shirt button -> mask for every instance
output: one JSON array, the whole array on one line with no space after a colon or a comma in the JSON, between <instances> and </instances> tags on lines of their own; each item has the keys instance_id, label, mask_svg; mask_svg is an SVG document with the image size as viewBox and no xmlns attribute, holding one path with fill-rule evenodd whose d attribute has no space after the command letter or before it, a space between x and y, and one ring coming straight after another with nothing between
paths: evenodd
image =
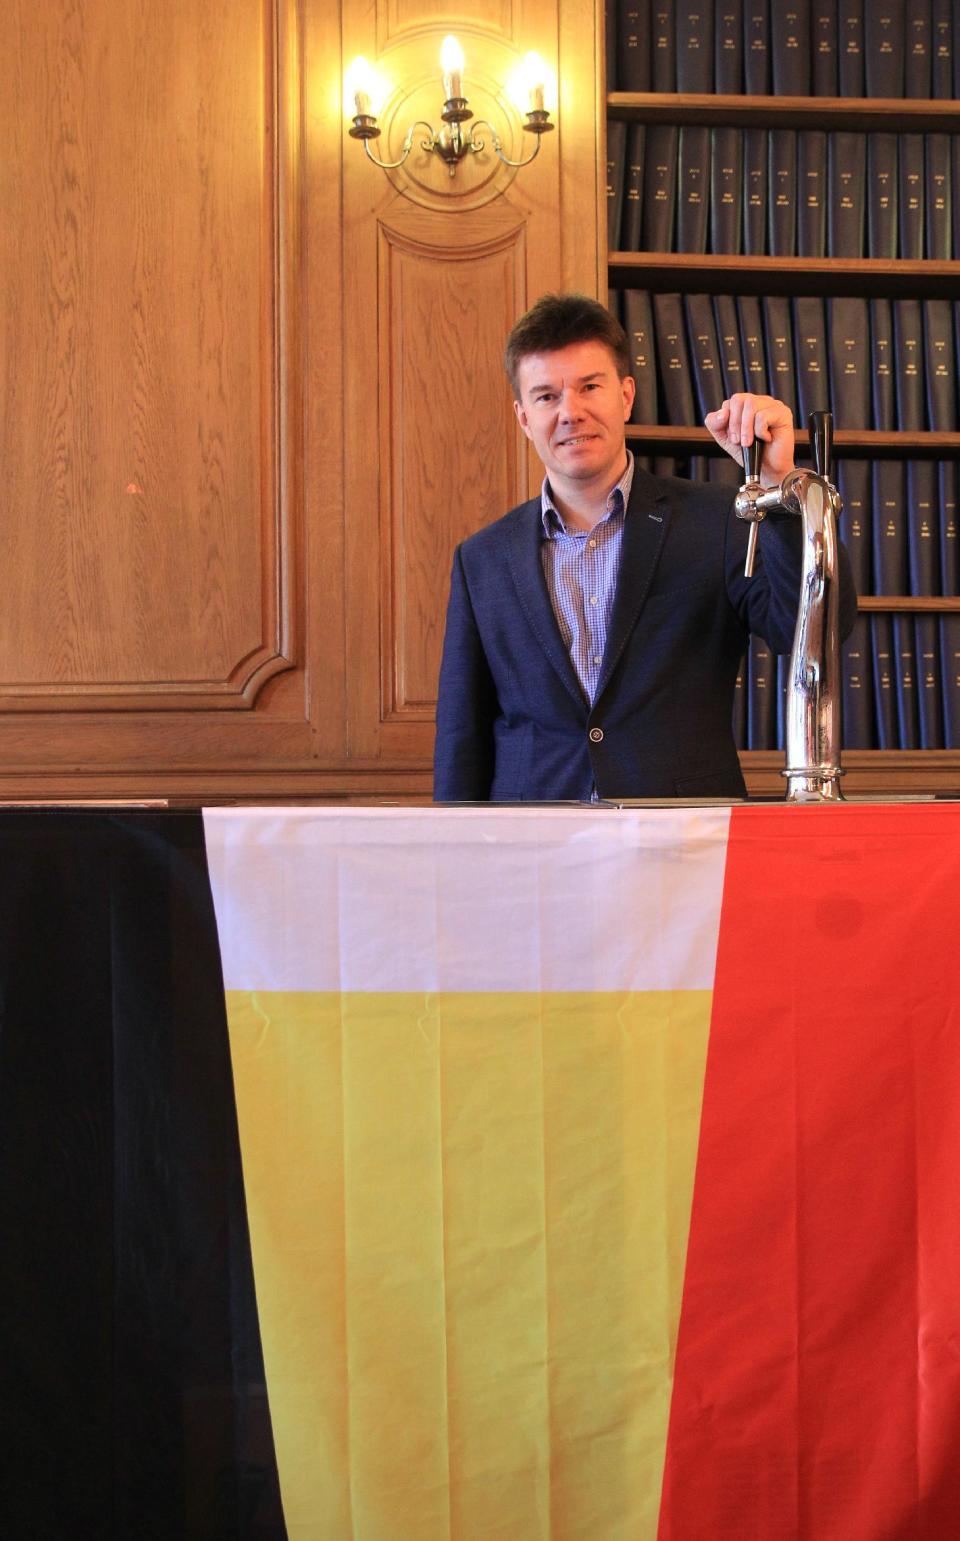
<instances>
[{"instance_id":1,"label":"shirt button","mask_svg":"<svg viewBox=\"0 0 960 1541\"><path fill-rule=\"evenodd\" d=\"M598 602L598 596L591 596L589 601L591 605L596 605Z\"/></svg>"},{"instance_id":2,"label":"shirt button","mask_svg":"<svg viewBox=\"0 0 960 1541\"><path fill-rule=\"evenodd\" d=\"M597 543L596 538L592 538L588 540L588 545L591 549L596 547Z\"/></svg>"},{"instance_id":3,"label":"shirt button","mask_svg":"<svg viewBox=\"0 0 960 1541\"><path fill-rule=\"evenodd\" d=\"M600 665L602 661L602 655L593 655L593 663L596 665Z\"/></svg>"},{"instance_id":4,"label":"shirt button","mask_svg":"<svg viewBox=\"0 0 960 1541\"><path fill-rule=\"evenodd\" d=\"M589 730L589 737L592 742L597 743L601 742L604 738L604 734L602 729L598 727L594 727Z\"/></svg>"}]
</instances>

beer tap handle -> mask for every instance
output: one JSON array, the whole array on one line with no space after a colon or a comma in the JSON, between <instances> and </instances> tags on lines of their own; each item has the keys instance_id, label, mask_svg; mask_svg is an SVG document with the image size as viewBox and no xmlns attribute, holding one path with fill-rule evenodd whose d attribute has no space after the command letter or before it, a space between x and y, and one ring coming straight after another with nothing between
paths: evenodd
<instances>
[{"instance_id":1,"label":"beer tap handle","mask_svg":"<svg viewBox=\"0 0 960 1541\"><path fill-rule=\"evenodd\" d=\"M751 444L745 447L743 453L746 485L759 485L760 472L764 445L762 440L755 436ZM755 514L750 525L744 571L745 577L753 577L759 530L759 517Z\"/></svg>"},{"instance_id":2,"label":"beer tap handle","mask_svg":"<svg viewBox=\"0 0 960 1541\"><path fill-rule=\"evenodd\" d=\"M829 411L815 411L809 415L809 428L815 473L827 481L832 481L833 440L833 416Z\"/></svg>"}]
</instances>

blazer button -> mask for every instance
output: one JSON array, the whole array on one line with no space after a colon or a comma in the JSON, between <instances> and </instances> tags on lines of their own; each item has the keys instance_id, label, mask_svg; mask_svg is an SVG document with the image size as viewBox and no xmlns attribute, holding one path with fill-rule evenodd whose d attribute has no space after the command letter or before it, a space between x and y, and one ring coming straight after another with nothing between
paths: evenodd
<instances>
[{"instance_id":1,"label":"blazer button","mask_svg":"<svg viewBox=\"0 0 960 1541\"><path fill-rule=\"evenodd\" d=\"M589 730L589 737L592 742L597 743L601 742L604 738L604 734L602 729L598 727L594 727Z\"/></svg>"}]
</instances>

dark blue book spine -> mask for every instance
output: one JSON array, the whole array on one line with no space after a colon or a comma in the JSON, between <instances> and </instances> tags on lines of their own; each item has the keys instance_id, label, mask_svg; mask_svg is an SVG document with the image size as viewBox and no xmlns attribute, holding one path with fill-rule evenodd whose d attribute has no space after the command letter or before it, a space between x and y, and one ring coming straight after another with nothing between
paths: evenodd
<instances>
[{"instance_id":1,"label":"dark blue book spine","mask_svg":"<svg viewBox=\"0 0 960 1541\"><path fill-rule=\"evenodd\" d=\"M676 71L678 92L700 94L713 91L714 17L714 0L688 0L676 8Z\"/></svg>"},{"instance_id":2,"label":"dark blue book spine","mask_svg":"<svg viewBox=\"0 0 960 1541\"><path fill-rule=\"evenodd\" d=\"M737 304L744 375L744 389L755 394L768 394L768 385L764 356L763 337L759 299L755 296L738 296Z\"/></svg>"},{"instance_id":3,"label":"dark blue book spine","mask_svg":"<svg viewBox=\"0 0 960 1541\"><path fill-rule=\"evenodd\" d=\"M655 123L649 125L645 143L643 229L644 248L648 251L672 251L677 177L678 130L675 125Z\"/></svg>"},{"instance_id":4,"label":"dark blue book spine","mask_svg":"<svg viewBox=\"0 0 960 1541\"><path fill-rule=\"evenodd\" d=\"M932 96L931 54L932 31L931 0L909 0L906 11L905 28L905 67L904 92L907 97L928 99Z\"/></svg>"},{"instance_id":5,"label":"dark blue book spine","mask_svg":"<svg viewBox=\"0 0 960 1541\"><path fill-rule=\"evenodd\" d=\"M960 748L960 612L940 616L940 645L941 677L943 697L944 747L951 749Z\"/></svg>"},{"instance_id":6,"label":"dark blue book spine","mask_svg":"<svg viewBox=\"0 0 960 1541\"><path fill-rule=\"evenodd\" d=\"M941 591L943 595L954 597L960 595L960 537L958 533L958 493L960 489L960 467L956 460L940 461L938 468L938 509Z\"/></svg>"},{"instance_id":7,"label":"dark blue book spine","mask_svg":"<svg viewBox=\"0 0 960 1541\"><path fill-rule=\"evenodd\" d=\"M864 82L863 0L838 0L838 80L840 96L860 98L864 96Z\"/></svg>"},{"instance_id":8,"label":"dark blue book spine","mask_svg":"<svg viewBox=\"0 0 960 1541\"><path fill-rule=\"evenodd\" d=\"M624 121L612 120L607 123L607 177L606 186L608 251L619 251L624 188L624 169L627 125Z\"/></svg>"},{"instance_id":9,"label":"dark blue book spine","mask_svg":"<svg viewBox=\"0 0 960 1541\"><path fill-rule=\"evenodd\" d=\"M951 135L952 185L951 201L952 205L952 254L954 260L960 260L960 135ZM958 59L960 59L960 49L958 49Z\"/></svg>"},{"instance_id":10,"label":"dark blue book spine","mask_svg":"<svg viewBox=\"0 0 960 1541\"><path fill-rule=\"evenodd\" d=\"M748 743L750 750L772 750L776 748L776 668L774 655L765 640L751 634L748 657Z\"/></svg>"},{"instance_id":11,"label":"dark blue book spine","mask_svg":"<svg viewBox=\"0 0 960 1541\"><path fill-rule=\"evenodd\" d=\"M872 400L872 425L875 430L889 432L895 430L896 422L894 356L892 310L891 301L884 299L872 299L870 303L870 321Z\"/></svg>"},{"instance_id":12,"label":"dark blue book spine","mask_svg":"<svg viewBox=\"0 0 960 1541\"><path fill-rule=\"evenodd\" d=\"M864 9L864 45L866 94L873 98L902 98L904 94L904 62L905 44L904 21L904 0L867 0Z\"/></svg>"},{"instance_id":13,"label":"dark blue book spine","mask_svg":"<svg viewBox=\"0 0 960 1541\"><path fill-rule=\"evenodd\" d=\"M868 616L860 614L849 637L842 645L842 741L845 749L866 750L875 748L872 655Z\"/></svg>"},{"instance_id":14,"label":"dark blue book spine","mask_svg":"<svg viewBox=\"0 0 960 1541\"><path fill-rule=\"evenodd\" d=\"M904 465L900 460L880 460L873 462L873 515L874 593L887 597L904 596L909 591L906 532L904 508Z\"/></svg>"},{"instance_id":15,"label":"dark blue book spine","mask_svg":"<svg viewBox=\"0 0 960 1541\"><path fill-rule=\"evenodd\" d=\"M950 261L952 250L951 143L949 134L927 134L925 163L926 169L925 194L926 216L926 256L932 260Z\"/></svg>"},{"instance_id":16,"label":"dark blue book spine","mask_svg":"<svg viewBox=\"0 0 960 1541\"><path fill-rule=\"evenodd\" d=\"M651 65L654 92L674 93L677 88L676 63L676 29L674 0L652 0L653 28Z\"/></svg>"},{"instance_id":17,"label":"dark blue book spine","mask_svg":"<svg viewBox=\"0 0 960 1541\"><path fill-rule=\"evenodd\" d=\"M714 312L721 362L724 394L727 398L745 389L745 381L736 302L733 295L716 295L714 299Z\"/></svg>"},{"instance_id":18,"label":"dark blue book spine","mask_svg":"<svg viewBox=\"0 0 960 1541\"><path fill-rule=\"evenodd\" d=\"M623 302L623 322L630 348L632 373L636 386L636 390L630 422L649 425L660 423L657 394L652 312L649 293L639 290L625 290Z\"/></svg>"},{"instance_id":19,"label":"dark blue book spine","mask_svg":"<svg viewBox=\"0 0 960 1541\"><path fill-rule=\"evenodd\" d=\"M897 705L898 733L898 748L905 750L914 750L920 747L916 656L914 618L907 614L894 614L893 622L894 679Z\"/></svg>"},{"instance_id":20,"label":"dark blue book spine","mask_svg":"<svg viewBox=\"0 0 960 1541\"><path fill-rule=\"evenodd\" d=\"M863 255L865 216L866 168L866 138L865 134L834 131L828 137L828 250L831 257L859 258Z\"/></svg>"},{"instance_id":21,"label":"dark blue book spine","mask_svg":"<svg viewBox=\"0 0 960 1541\"><path fill-rule=\"evenodd\" d=\"M711 133L710 243L712 253L734 255L741 251L741 225L743 194L743 139L741 129L726 126L714 128Z\"/></svg>"},{"instance_id":22,"label":"dark blue book spine","mask_svg":"<svg viewBox=\"0 0 960 1541\"><path fill-rule=\"evenodd\" d=\"M635 252L641 249L644 183L645 127L644 123L629 123L625 148L625 180L620 233L620 251Z\"/></svg>"},{"instance_id":23,"label":"dark blue book spine","mask_svg":"<svg viewBox=\"0 0 960 1541\"><path fill-rule=\"evenodd\" d=\"M743 16L744 26L744 81L746 94L768 95L771 87L769 17L767 0L744 0Z\"/></svg>"},{"instance_id":24,"label":"dark blue book spine","mask_svg":"<svg viewBox=\"0 0 960 1541\"><path fill-rule=\"evenodd\" d=\"M932 0L932 57L931 61L932 97L939 99L948 99L952 97L954 89L953 71L956 40L954 32L956 0Z\"/></svg>"},{"instance_id":25,"label":"dark blue book spine","mask_svg":"<svg viewBox=\"0 0 960 1541\"><path fill-rule=\"evenodd\" d=\"M770 217L768 235L770 255L793 257L796 253L797 180L797 133L790 129L772 129L769 133L769 169L768 176Z\"/></svg>"},{"instance_id":26,"label":"dark blue book spine","mask_svg":"<svg viewBox=\"0 0 960 1541\"><path fill-rule=\"evenodd\" d=\"M837 55L839 39L837 9L837 0L814 0L811 24L811 81L813 94L819 97L835 97L838 93Z\"/></svg>"},{"instance_id":27,"label":"dark blue book spine","mask_svg":"<svg viewBox=\"0 0 960 1541\"><path fill-rule=\"evenodd\" d=\"M782 753L786 749L786 700L789 677L790 661L789 655L777 655L775 660L776 672L776 749Z\"/></svg>"},{"instance_id":28,"label":"dark blue book spine","mask_svg":"<svg viewBox=\"0 0 960 1541\"><path fill-rule=\"evenodd\" d=\"M770 394L788 405L796 421L798 410L794 372L795 358L789 298L784 296L768 296L762 298L763 325L766 344L767 377Z\"/></svg>"},{"instance_id":29,"label":"dark blue book spine","mask_svg":"<svg viewBox=\"0 0 960 1541\"><path fill-rule=\"evenodd\" d=\"M942 703L942 688L937 616L931 614L922 614L915 617L915 647L919 741L921 750L941 750L944 746L944 729Z\"/></svg>"},{"instance_id":30,"label":"dark blue book spine","mask_svg":"<svg viewBox=\"0 0 960 1541\"><path fill-rule=\"evenodd\" d=\"M922 260L924 247L924 186L925 176L923 136L918 134L902 134L899 139L899 179L898 198L899 254L903 259Z\"/></svg>"},{"instance_id":31,"label":"dark blue book spine","mask_svg":"<svg viewBox=\"0 0 960 1541\"><path fill-rule=\"evenodd\" d=\"M928 422L932 431L954 432L957 427L958 390L957 385L957 357L954 340L953 309L949 300L929 299L923 301L924 358Z\"/></svg>"},{"instance_id":32,"label":"dark blue book spine","mask_svg":"<svg viewBox=\"0 0 960 1541\"><path fill-rule=\"evenodd\" d=\"M742 483L743 475L742 468L727 453L709 457L708 470L708 480L713 483L717 483L738 489Z\"/></svg>"},{"instance_id":33,"label":"dark blue book spine","mask_svg":"<svg viewBox=\"0 0 960 1541\"><path fill-rule=\"evenodd\" d=\"M900 747L897 723L897 702L895 686L895 668L892 617L888 614L882 613L871 616L871 630L876 739L877 748L881 750L894 750Z\"/></svg>"},{"instance_id":34,"label":"dark blue book spine","mask_svg":"<svg viewBox=\"0 0 960 1541\"><path fill-rule=\"evenodd\" d=\"M898 248L898 147L896 134L872 133L867 138L867 255L876 258L896 259Z\"/></svg>"},{"instance_id":35,"label":"dark blue book spine","mask_svg":"<svg viewBox=\"0 0 960 1541\"><path fill-rule=\"evenodd\" d=\"M772 43L772 77L774 94L781 96L808 96L811 89L811 27L810 0L770 0L770 35Z\"/></svg>"},{"instance_id":36,"label":"dark blue book spine","mask_svg":"<svg viewBox=\"0 0 960 1541\"><path fill-rule=\"evenodd\" d=\"M649 92L652 84L651 55L651 0L619 0L618 56L617 65L619 90L631 92Z\"/></svg>"},{"instance_id":37,"label":"dark blue book spine","mask_svg":"<svg viewBox=\"0 0 960 1541\"><path fill-rule=\"evenodd\" d=\"M829 379L829 358L827 348L824 303L821 298L806 296L794 299L794 331L797 371L798 422L800 427L805 427L813 411L829 410L830 402Z\"/></svg>"},{"instance_id":38,"label":"dark blue book spine","mask_svg":"<svg viewBox=\"0 0 960 1541\"><path fill-rule=\"evenodd\" d=\"M827 159L827 136L823 131L807 130L797 134L797 252L798 256L823 257L826 253Z\"/></svg>"},{"instance_id":39,"label":"dark blue book spine","mask_svg":"<svg viewBox=\"0 0 960 1541\"><path fill-rule=\"evenodd\" d=\"M706 250L710 160L710 131L707 127L685 125L680 128L677 199L677 228L676 249L681 252L702 253Z\"/></svg>"},{"instance_id":40,"label":"dark blue book spine","mask_svg":"<svg viewBox=\"0 0 960 1541\"><path fill-rule=\"evenodd\" d=\"M871 492L871 466L866 460L845 459L839 462L838 489L843 504L840 525L841 537L847 550L857 593L862 596L873 594L873 534L873 508Z\"/></svg>"},{"instance_id":41,"label":"dark blue book spine","mask_svg":"<svg viewBox=\"0 0 960 1541\"><path fill-rule=\"evenodd\" d=\"M653 295L654 322L661 398L666 408L667 423L679 426L693 426L696 422L691 375L681 298L678 293Z\"/></svg>"},{"instance_id":42,"label":"dark blue book spine","mask_svg":"<svg viewBox=\"0 0 960 1541\"><path fill-rule=\"evenodd\" d=\"M914 299L898 299L893 302L895 362L897 387L897 428L904 432L922 431L925 427L923 376L923 360L924 356L921 303Z\"/></svg>"},{"instance_id":43,"label":"dark blue book spine","mask_svg":"<svg viewBox=\"0 0 960 1541\"><path fill-rule=\"evenodd\" d=\"M714 90L719 94L742 94L744 89L743 62L743 0L716 0L715 23Z\"/></svg>"},{"instance_id":44,"label":"dark blue book spine","mask_svg":"<svg viewBox=\"0 0 960 1541\"><path fill-rule=\"evenodd\" d=\"M768 172L768 138L766 129L751 129L745 130L743 139L744 155L743 188L744 200L743 223L743 250L746 255L766 255L766 233Z\"/></svg>"},{"instance_id":45,"label":"dark blue book spine","mask_svg":"<svg viewBox=\"0 0 960 1541\"><path fill-rule=\"evenodd\" d=\"M908 460L906 467L906 492L909 593L915 596L934 596L940 593L940 557L939 544L937 466L933 460Z\"/></svg>"},{"instance_id":46,"label":"dark blue book spine","mask_svg":"<svg viewBox=\"0 0 960 1541\"><path fill-rule=\"evenodd\" d=\"M719 407L724 398L722 370L710 295L699 294L685 296L684 303L687 327L687 335L698 408L701 419Z\"/></svg>"},{"instance_id":47,"label":"dark blue book spine","mask_svg":"<svg viewBox=\"0 0 960 1541\"><path fill-rule=\"evenodd\" d=\"M870 372L868 356L868 303L866 299L850 296L829 299L830 367L832 408L837 429L868 429L870 421Z\"/></svg>"}]
</instances>

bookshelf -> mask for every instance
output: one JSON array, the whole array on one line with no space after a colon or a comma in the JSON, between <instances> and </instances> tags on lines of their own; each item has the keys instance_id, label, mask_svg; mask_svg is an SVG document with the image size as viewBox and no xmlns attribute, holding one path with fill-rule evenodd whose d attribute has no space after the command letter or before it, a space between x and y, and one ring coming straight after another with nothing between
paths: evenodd
<instances>
[{"instance_id":1,"label":"bookshelf","mask_svg":"<svg viewBox=\"0 0 960 1541\"><path fill-rule=\"evenodd\" d=\"M767 256L681 251L604 251L611 290L642 289L652 294L856 297L896 300L959 300L960 261L903 258ZM949 99L884 99L611 91L606 97L607 120L654 125L785 129L897 134L960 134L960 101ZM947 749L844 749L845 792L864 795L960 792L960 745ZM838 461L936 460L960 462L960 432L848 430L838 420L834 447ZM706 430L696 424L628 424L627 439L637 453L654 455L719 454ZM960 613L960 596L886 594L862 596L859 609L863 616L949 616ZM782 789L782 752L746 749L741 757L750 793L776 796ZM800 446L807 443L806 431L797 432ZM954 180L953 197L960 198L960 185ZM607 222L601 219L602 241Z\"/></svg>"}]
</instances>

